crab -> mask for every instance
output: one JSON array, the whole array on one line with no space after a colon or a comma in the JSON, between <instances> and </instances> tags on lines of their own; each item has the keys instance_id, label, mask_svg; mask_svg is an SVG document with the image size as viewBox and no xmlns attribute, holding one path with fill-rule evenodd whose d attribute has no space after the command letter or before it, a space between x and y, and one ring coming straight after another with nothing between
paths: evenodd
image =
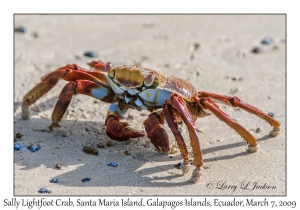
<instances>
[{"instance_id":1,"label":"crab","mask_svg":"<svg viewBox=\"0 0 300 210\"><path fill-rule=\"evenodd\" d=\"M64 115L74 95L79 94L87 95L110 104L105 121L106 133L112 140L125 141L147 135L151 142L159 151L167 154L170 150L168 134L163 127L165 120L174 135L183 159L182 170L183 174L188 173L190 167L189 152L180 131L179 124L184 123L187 127L193 154L195 168L192 173L190 181L194 183L199 182L203 169L203 161L202 152L198 135L195 126L195 122L197 118L207 116L213 114L237 132L248 144L247 150L250 152L256 152L259 146L256 138L242 126L222 111L215 102L221 102L232 107L238 107L263 119L273 127L269 134L271 136L277 136L280 131L280 123L272 117L255 107L248 104L235 96L220 95L203 91L197 92L193 85L187 81L174 76L166 76L153 70L133 65L128 65L114 66L109 62L105 63L99 60L88 63L92 70L85 69L75 64L70 64L60 68L42 77L40 82L34 87L24 96L22 104L22 119L29 119L29 115L30 105L55 86L60 79L69 81L62 90L53 111L52 118L52 123L49 128L59 127L59 123ZM124 120L124 116L128 109L147 110L151 113L143 123L146 132L135 130Z\"/></svg>"}]
</instances>

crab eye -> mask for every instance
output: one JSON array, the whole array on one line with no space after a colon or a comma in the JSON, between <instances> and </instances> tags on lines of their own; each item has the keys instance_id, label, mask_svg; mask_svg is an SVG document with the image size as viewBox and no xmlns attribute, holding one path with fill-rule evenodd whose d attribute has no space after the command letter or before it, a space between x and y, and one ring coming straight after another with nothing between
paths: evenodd
<instances>
[{"instance_id":1,"label":"crab eye","mask_svg":"<svg viewBox=\"0 0 300 210\"><path fill-rule=\"evenodd\" d=\"M144 84L147 86L151 86L153 83L155 76L154 78L154 74L149 74L144 80Z\"/></svg>"},{"instance_id":2,"label":"crab eye","mask_svg":"<svg viewBox=\"0 0 300 210\"><path fill-rule=\"evenodd\" d=\"M111 70L112 66L113 65L109 62L107 62L105 66L105 71L108 72Z\"/></svg>"}]
</instances>

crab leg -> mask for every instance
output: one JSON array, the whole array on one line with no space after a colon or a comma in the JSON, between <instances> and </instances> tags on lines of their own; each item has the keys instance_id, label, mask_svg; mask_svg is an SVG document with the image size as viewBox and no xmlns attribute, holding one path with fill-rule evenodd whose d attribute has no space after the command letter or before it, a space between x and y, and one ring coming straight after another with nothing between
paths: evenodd
<instances>
[{"instance_id":1,"label":"crab leg","mask_svg":"<svg viewBox=\"0 0 300 210\"><path fill-rule=\"evenodd\" d=\"M111 90L101 86L91 81L87 80L79 80L75 82L71 82L65 85L65 86L62 90L59 96L52 115L52 124L48 127L51 129L54 127L59 127L58 123L62 118L68 107L72 99L73 95L78 94L82 94L90 96L101 100L105 102L110 102L109 103L114 101L114 94Z\"/></svg>"},{"instance_id":2,"label":"crab leg","mask_svg":"<svg viewBox=\"0 0 300 210\"><path fill-rule=\"evenodd\" d=\"M144 122L144 126L147 134L150 139L152 144L160 151L167 154L170 151L168 134L162 126L164 123L164 116L162 111L153 111Z\"/></svg>"},{"instance_id":3,"label":"crab leg","mask_svg":"<svg viewBox=\"0 0 300 210\"><path fill-rule=\"evenodd\" d=\"M199 92L198 95L199 93L198 97L207 97L221 101L225 103L230 106L235 107L239 107L244 110L248 111L248 112L257 116L261 118L267 122L272 126L273 126L273 130L270 133L271 136L276 136L279 134L280 128L280 122L279 122L273 118L263 112L259 109L253 106L246 103L235 96L234 97L219 95L213 93L205 92Z\"/></svg>"},{"instance_id":4,"label":"crab leg","mask_svg":"<svg viewBox=\"0 0 300 210\"><path fill-rule=\"evenodd\" d=\"M203 161L202 152L198 135L197 134L195 127L195 121L192 115L187 107L188 105L181 97L174 93L171 96L171 102L172 106L174 106L176 110L179 114L184 122L187 126L189 134L191 140L191 144L193 151L194 159L194 163L196 168L193 172L193 174L190 180L191 182L195 183L199 182L201 174L202 174L201 169L202 164L203 166Z\"/></svg>"},{"instance_id":5,"label":"crab leg","mask_svg":"<svg viewBox=\"0 0 300 210\"><path fill-rule=\"evenodd\" d=\"M124 117L123 115L126 113L127 109L126 105L121 104L117 103L112 103L109 107L105 124L106 126L106 132L109 137L114 140L121 141L126 141L132 138L142 137L145 136L145 132L140 132L131 128L129 124L126 122L120 122L120 119L123 119Z\"/></svg>"},{"instance_id":6,"label":"crab leg","mask_svg":"<svg viewBox=\"0 0 300 210\"><path fill-rule=\"evenodd\" d=\"M213 113L221 120L231 127L232 128L243 138L249 143L248 150L249 152L253 152L257 151L258 144L256 138L249 132L243 127L239 124L233 120L225 113L221 110L219 108L217 104L209 98L204 98L204 97L197 100L196 101L198 105L199 106L204 109L208 109L209 110Z\"/></svg>"},{"instance_id":7,"label":"crab leg","mask_svg":"<svg viewBox=\"0 0 300 210\"><path fill-rule=\"evenodd\" d=\"M91 71L84 69L80 67L75 64L71 64L64 67L62 67L42 77L41 82L33 88L24 96L22 106L22 119L29 119L29 106L54 87L61 78L67 81L85 80L89 80L110 90L110 88L106 79L103 73L98 71Z\"/></svg>"},{"instance_id":8,"label":"crab leg","mask_svg":"<svg viewBox=\"0 0 300 210\"><path fill-rule=\"evenodd\" d=\"M165 115L166 120L170 128L174 135L178 145L180 149L181 154L184 160L184 165L182 166L182 170L184 174L188 172L189 168L188 166L189 162L189 156L187 148L183 138L180 132L179 131L177 122L176 117L175 110L169 103L169 101L168 101L163 104L163 111Z\"/></svg>"}]
</instances>

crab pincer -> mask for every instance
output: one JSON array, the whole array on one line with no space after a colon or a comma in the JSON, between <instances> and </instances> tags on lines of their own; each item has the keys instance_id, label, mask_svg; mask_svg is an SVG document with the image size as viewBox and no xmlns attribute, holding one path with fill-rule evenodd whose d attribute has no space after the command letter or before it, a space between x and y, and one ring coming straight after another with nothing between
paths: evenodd
<instances>
[{"instance_id":1,"label":"crab pincer","mask_svg":"<svg viewBox=\"0 0 300 210\"><path fill-rule=\"evenodd\" d=\"M144 122L144 126L147 134L150 139L152 144L154 145L157 150L163 153L168 154L170 150L168 134L162 126L163 126L164 120L163 113L161 112L152 112Z\"/></svg>"}]
</instances>

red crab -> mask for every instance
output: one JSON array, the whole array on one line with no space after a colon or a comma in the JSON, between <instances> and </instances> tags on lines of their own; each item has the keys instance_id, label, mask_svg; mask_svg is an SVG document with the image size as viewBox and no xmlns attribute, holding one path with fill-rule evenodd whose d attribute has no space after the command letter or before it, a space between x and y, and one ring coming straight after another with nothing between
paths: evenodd
<instances>
[{"instance_id":1,"label":"red crab","mask_svg":"<svg viewBox=\"0 0 300 210\"><path fill-rule=\"evenodd\" d=\"M56 85L60 78L70 82L62 89L52 115L52 123L49 128L58 127L58 123L62 118L75 94L82 94L90 96L110 104L105 122L106 132L111 139L119 141L125 141L130 139L144 136L146 134L130 127L128 123L121 121L128 109L147 110L151 112L148 117L144 122L145 130L153 145L160 151L168 153L170 149L168 137L167 133L162 126L165 120L172 131L178 144L183 160L182 170L184 174L188 172L189 154L186 145L178 127L178 122L184 122L188 130L192 146L195 168L190 181L196 183L200 179L203 162L202 153L199 139L195 127L195 122L198 117L208 116L211 112L232 128L243 138L248 142L248 152L255 152L258 147L258 143L255 137L243 127L232 119L219 108L215 101L222 102L233 107L238 107L247 111L260 117L274 127L270 134L272 136L278 136L280 129L280 123L272 117L266 114L259 109L244 102L237 97L225 96L207 92L197 92L193 85L182 79L172 76L166 76L153 70L133 65L113 66L109 62L105 63L101 61L94 61L88 64L95 69L92 71L82 68L75 64L71 64L60 68L42 77L41 82L28 92L24 97L22 105L22 115L23 119L29 119L29 106Z\"/></svg>"}]
</instances>

